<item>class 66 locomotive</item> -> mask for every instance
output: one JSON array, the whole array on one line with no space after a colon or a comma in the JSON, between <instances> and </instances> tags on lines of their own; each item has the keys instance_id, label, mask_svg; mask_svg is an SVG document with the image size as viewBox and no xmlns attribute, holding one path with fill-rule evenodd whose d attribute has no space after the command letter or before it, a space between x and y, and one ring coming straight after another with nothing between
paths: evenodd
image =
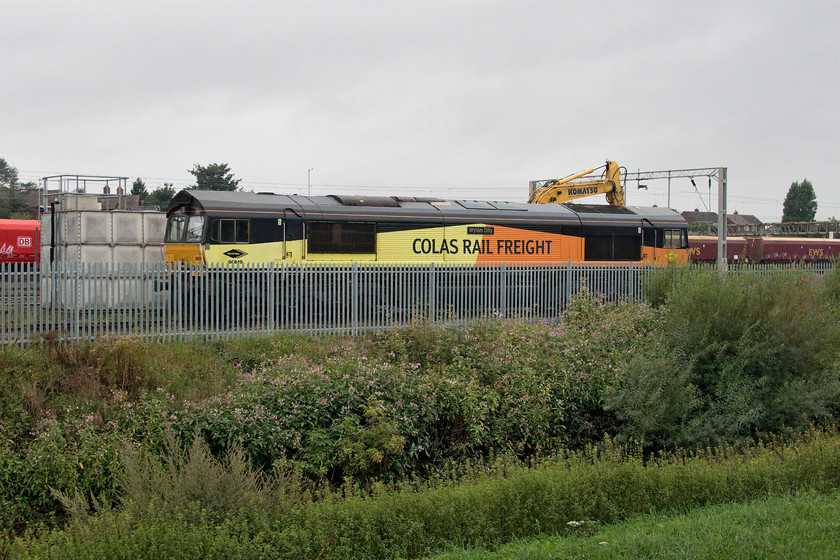
<instances>
[{"instance_id":1,"label":"class 66 locomotive","mask_svg":"<svg viewBox=\"0 0 840 560\"><path fill-rule=\"evenodd\" d=\"M311 263L454 264L482 266L581 262L622 263L633 262L656 263L686 262L688 255L687 222L676 212L666 208L615 205L547 204L468 200L446 200L430 197L305 196L219 191L183 190L174 197L168 208L164 250L166 261L173 266L220 266L224 267Z\"/></svg>"}]
</instances>

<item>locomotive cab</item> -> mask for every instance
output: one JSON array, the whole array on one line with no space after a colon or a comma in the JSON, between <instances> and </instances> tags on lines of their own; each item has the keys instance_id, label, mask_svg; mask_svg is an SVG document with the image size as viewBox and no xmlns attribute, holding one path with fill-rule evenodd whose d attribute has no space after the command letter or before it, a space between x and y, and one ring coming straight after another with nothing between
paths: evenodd
<instances>
[{"instance_id":1,"label":"locomotive cab","mask_svg":"<svg viewBox=\"0 0 840 560\"><path fill-rule=\"evenodd\" d=\"M202 245L204 241L206 217L203 212L188 206L182 206L171 211L168 217L165 235L164 256L165 262L172 265L202 264Z\"/></svg>"}]
</instances>

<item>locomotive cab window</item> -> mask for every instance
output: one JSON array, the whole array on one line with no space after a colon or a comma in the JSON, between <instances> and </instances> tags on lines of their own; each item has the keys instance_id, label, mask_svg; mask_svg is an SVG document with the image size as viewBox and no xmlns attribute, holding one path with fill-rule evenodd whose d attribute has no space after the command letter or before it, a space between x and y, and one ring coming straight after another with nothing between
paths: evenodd
<instances>
[{"instance_id":1,"label":"locomotive cab window","mask_svg":"<svg viewBox=\"0 0 840 560\"><path fill-rule=\"evenodd\" d=\"M167 224L165 238L165 242L179 242L183 241L184 234L188 218L184 215L174 215L169 218Z\"/></svg>"},{"instance_id":2,"label":"locomotive cab window","mask_svg":"<svg viewBox=\"0 0 840 560\"><path fill-rule=\"evenodd\" d=\"M186 229L185 241L190 242L200 242L202 238L204 226L204 216L198 215L192 215L189 219L187 230Z\"/></svg>"},{"instance_id":3,"label":"locomotive cab window","mask_svg":"<svg viewBox=\"0 0 840 560\"><path fill-rule=\"evenodd\" d=\"M220 219L215 221L212 226L210 238L211 242L223 244L250 243L250 221L246 219Z\"/></svg>"},{"instance_id":4,"label":"locomotive cab window","mask_svg":"<svg viewBox=\"0 0 840 560\"><path fill-rule=\"evenodd\" d=\"M165 236L165 241L172 243L196 243L201 241L204 229L204 215L174 214L168 218Z\"/></svg>"},{"instance_id":5,"label":"locomotive cab window","mask_svg":"<svg viewBox=\"0 0 840 560\"><path fill-rule=\"evenodd\" d=\"M308 242L307 249L310 253L333 254L373 254L376 250L376 224L365 222L309 222L308 227Z\"/></svg>"}]
</instances>

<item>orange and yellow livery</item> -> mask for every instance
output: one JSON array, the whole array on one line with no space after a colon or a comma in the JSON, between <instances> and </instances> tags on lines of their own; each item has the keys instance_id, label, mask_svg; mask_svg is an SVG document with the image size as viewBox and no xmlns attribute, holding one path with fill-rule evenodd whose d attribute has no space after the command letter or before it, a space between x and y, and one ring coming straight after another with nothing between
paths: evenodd
<instances>
[{"instance_id":1,"label":"orange and yellow livery","mask_svg":"<svg viewBox=\"0 0 840 560\"><path fill-rule=\"evenodd\" d=\"M665 262L686 260L688 244L686 221L674 210L652 207L522 203L407 197L309 196L187 190L178 193L169 206L165 251L166 260L171 263L232 266L238 264L353 262L471 264L478 266L596 261L603 262Z\"/></svg>"}]
</instances>

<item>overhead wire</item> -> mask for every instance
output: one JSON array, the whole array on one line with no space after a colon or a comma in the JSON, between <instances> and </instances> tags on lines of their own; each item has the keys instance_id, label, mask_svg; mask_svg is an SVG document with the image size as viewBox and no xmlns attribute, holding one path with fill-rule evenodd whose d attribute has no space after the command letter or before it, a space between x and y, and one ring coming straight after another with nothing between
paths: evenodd
<instances>
[{"instance_id":1,"label":"overhead wire","mask_svg":"<svg viewBox=\"0 0 840 560\"><path fill-rule=\"evenodd\" d=\"M496 200L526 201L528 197L527 188L524 184L518 196L511 196L510 189L463 185L435 185L413 186L390 184L377 185L357 184L312 183L313 195L338 194L363 194L373 192L396 195L414 195L418 194L450 198L476 198ZM307 184L302 182L256 181L242 181L238 185L245 190L264 191L277 191L277 194L300 194L306 192ZM727 208L732 208L734 204L741 205L773 206L775 211L771 214L781 216L784 197L780 198L739 194L730 190L727 194ZM196 180L182 177L137 177L143 180L149 191L167 184L177 189L189 188ZM662 202L666 195L664 185L660 188L651 186L650 190L637 192L631 184L626 186L630 200L653 201ZM670 191L673 206L674 199L691 207L698 206L691 202L699 193L693 189L672 184ZM61 174L50 171L19 170L19 182L23 183L30 182L39 183L43 177ZM827 213L834 215L840 214L840 201L818 199L818 208L822 211L833 210ZM712 186L712 196L717 197L716 187ZM473 195L478 192L483 193L479 198ZM331 188L342 192L328 192ZM763 212L766 217L771 213ZM129 177L129 184L134 180Z\"/></svg>"}]
</instances>

